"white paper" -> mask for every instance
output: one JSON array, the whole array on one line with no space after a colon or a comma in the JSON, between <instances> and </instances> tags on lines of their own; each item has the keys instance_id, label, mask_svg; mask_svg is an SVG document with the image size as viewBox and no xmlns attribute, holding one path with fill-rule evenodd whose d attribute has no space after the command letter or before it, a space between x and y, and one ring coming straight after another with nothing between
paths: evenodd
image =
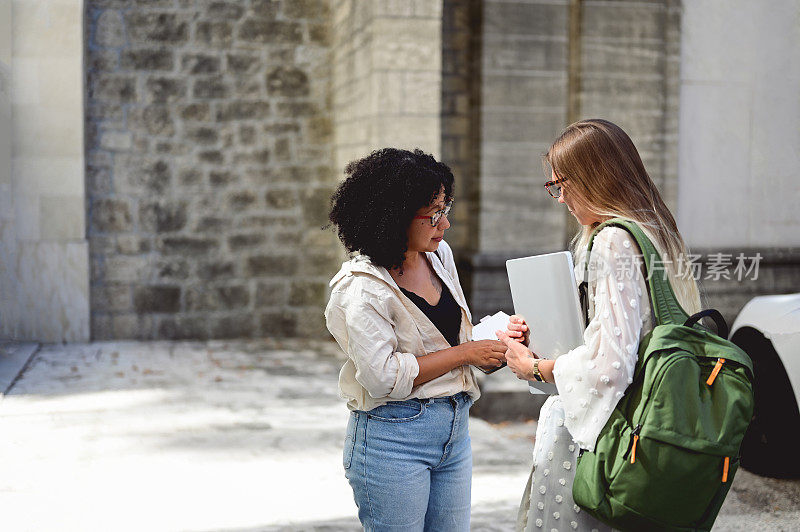
<instances>
[{"instance_id":1,"label":"white paper","mask_svg":"<svg viewBox=\"0 0 800 532\"><path fill-rule=\"evenodd\" d=\"M510 316L502 311L500 311L491 316L487 316L481 319L480 323L473 326L472 335L473 340L498 340L495 331L499 330L506 331ZM529 390L531 394L544 394L551 395L557 393L555 385L550 383L529 381Z\"/></svg>"},{"instance_id":2,"label":"white paper","mask_svg":"<svg viewBox=\"0 0 800 532\"><path fill-rule=\"evenodd\" d=\"M476 341L479 340L498 340L497 336L494 333L498 330L506 331L510 316L502 311L500 311L491 316L487 316L481 319L480 323L473 326L472 333L472 339Z\"/></svg>"}]
</instances>

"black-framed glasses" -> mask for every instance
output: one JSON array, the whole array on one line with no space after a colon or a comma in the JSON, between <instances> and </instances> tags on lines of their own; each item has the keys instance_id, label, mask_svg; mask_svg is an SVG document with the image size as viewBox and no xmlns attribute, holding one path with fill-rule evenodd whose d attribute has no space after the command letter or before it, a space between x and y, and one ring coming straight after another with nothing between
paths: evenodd
<instances>
[{"instance_id":1,"label":"black-framed glasses","mask_svg":"<svg viewBox=\"0 0 800 532\"><path fill-rule=\"evenodd\" d=\"M550 195L555 199L559 199L562 195L563 190L561 184L567 180L566 176L565 178L561 178L551 181L546 182L544 185Z\"/></svg>"},{"instance_id":2,"label":"black-framed glasses","mask_svg":"<svg viewBox=\"0 0 800 532\"><path fill-rule=\"evenodd\" d=\"M453 203L452 201L447 203L443 209L436 211L433 215L425 216L414 216L414 219L430 219L431 226L436 227L439 223L442 217L448 215L452 207Z\"/></svg>"}]
</instances>

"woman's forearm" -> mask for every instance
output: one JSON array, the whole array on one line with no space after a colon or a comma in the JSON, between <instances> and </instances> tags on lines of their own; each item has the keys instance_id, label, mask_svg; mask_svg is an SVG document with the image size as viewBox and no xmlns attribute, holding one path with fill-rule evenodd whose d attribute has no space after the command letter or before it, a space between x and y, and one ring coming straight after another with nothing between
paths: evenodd
<instances>
[{"instance_id":1,"label":"woman's forearm","mask_svg":"<svg viewBox=\"0 0 800 532\"><path fill-rule=\"evenodd\" d=\"M545 382L554 383L553 369L555 360L539 359L538 368L542 378ZM525 362L529 363L529 369L522 368L524 375L521 377L529 381L536 381L533 368L535 358L531 357Z\"/></svg>"},{"instance_id":2,"label":"woman's forearm","mask_svg":"<svg viewBox=\"0 0 800 532\"><path fill-rule=\"evenodd\" d=\"M538 367L542 377L546 382L551 383L555 383L553 372L554 365L555 361L548 359L542 359L539 363Z\"/></svg>"},{"instance_id":3,"label":"woman's forearm","mask_svg":"<svg viewBox=\"0 0 800 532\"><path fill-rule=\"evenodd\" d=\"M455 346L420 357L416 359L419 366L419 372L413 383L414 387L434 379L442 375L455 368L465 364L464 356L459 346Z\"/></svg>"}]
</instances>

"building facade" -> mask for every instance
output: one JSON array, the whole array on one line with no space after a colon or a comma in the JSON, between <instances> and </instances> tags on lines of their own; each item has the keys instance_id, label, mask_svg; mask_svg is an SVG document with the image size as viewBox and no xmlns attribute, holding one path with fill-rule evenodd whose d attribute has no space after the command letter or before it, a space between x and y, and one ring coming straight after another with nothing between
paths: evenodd
<instances>
[{"instance_id":1,"label":"building facade","mask_svg":"<svg viewBox=\"0 0 800 532\"><path fill-rule=\"evenodd\" d=\"M0 0L0 162L0 290L0 334L7 338L64 341L282 336L327 337L322 316L328 281L346 257L326 222L329 198L347 162L382 146L418 147L448 162L456 176L456 202L448 234L475 316L511 309L505 259L564 249L577 228L568 213L544 192L541 156L564 125L581 118L602 117L618 123L631 135L697 259L707 306L719 307L730 320L753 295L797 291L800 286L800 214L792 208L800 199L800 100L799 1L775 0L768 10L743 0L723 3L704 0L119 0Z\"/></svg>"}]
</instances>

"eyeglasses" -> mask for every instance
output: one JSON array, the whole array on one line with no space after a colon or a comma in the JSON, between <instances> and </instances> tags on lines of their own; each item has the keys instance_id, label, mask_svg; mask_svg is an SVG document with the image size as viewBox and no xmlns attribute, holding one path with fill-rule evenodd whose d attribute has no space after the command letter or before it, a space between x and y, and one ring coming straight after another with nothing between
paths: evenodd
<instances>
[{"instance_id":1,"label":"eyeglasses","mask_svg":"<svg viewBox=\"0 0 800 532\"><path fill-rule=\"evenodd\" d=\"M430 219L431 226L436 227L443 216L447 216L452 208L453 202L451 201L445 205L444 209L437 211L432 215L426 216L414 216L414 219Z\"/></svg>"},{"instance_id":2,"label":"eyeglasses","mask_svg":"<svg viewBox=\"0 0 800 532\"><path fill-rule=\"evenodd\" d=\"M559 184L567 181L567 177L546 182L544 185L550 195L555 199L559 199L562 195L562 186Z\"/></svg>"}]
</instances>

